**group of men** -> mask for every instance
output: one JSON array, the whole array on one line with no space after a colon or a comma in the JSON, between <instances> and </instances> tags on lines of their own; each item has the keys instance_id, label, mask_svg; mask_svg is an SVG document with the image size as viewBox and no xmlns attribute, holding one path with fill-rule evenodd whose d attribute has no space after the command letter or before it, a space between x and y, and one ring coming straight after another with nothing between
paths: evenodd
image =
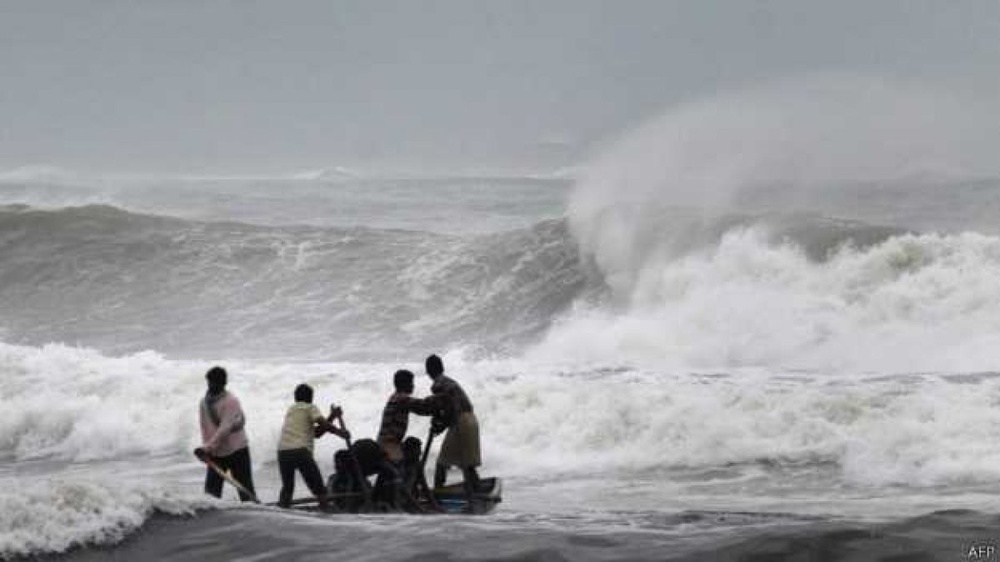
<instances>
[{"instance_id":1,"label":"group of men","mask_svg":"<svg viewBox=\"0 0 1000 562\"><path fill-rule=\"evenodd\" d=\"M419 439L406 437L410 414L431 417L432 436L447 431L436 462L434 488L444 487L449 467L458 466L464 475L463 489L470 506L479 483L477 468L481 463L478 422L467 394L455 380L445 375L443 361L432 354L425 360L425 371L432 381L431 394L424 398L414 397L414 374L407 370L399 370L392 376L395 390L385 404L377 440L363 439L351 444L351 435L344 425L342 409L333 405L325 417L313 402L313 388L302 383L294 389L294 402L286 412L278 447L277 456L282 485L278 505L288 507L292 502L296 473L300 474L322 508L330 506L332 489L348 495L357 492L370 502L367 476L378 475L377 489L392 507L418 506L413 494L422 491L428 504L435 506L433 495L424 478ZM207 391L200 404L199 415L203 444L195 453L208 464L205 482L205 492L221 498L224 474L227 470L236 482L241 501L254 500L255 496L244 414L237 396L226 390L227 374L222 367L214 367L206 373ZM330 432L346 440L348 447L334 455L335 474L326 485L313 455L314 439Z\"/></svg>"}]
</instances>

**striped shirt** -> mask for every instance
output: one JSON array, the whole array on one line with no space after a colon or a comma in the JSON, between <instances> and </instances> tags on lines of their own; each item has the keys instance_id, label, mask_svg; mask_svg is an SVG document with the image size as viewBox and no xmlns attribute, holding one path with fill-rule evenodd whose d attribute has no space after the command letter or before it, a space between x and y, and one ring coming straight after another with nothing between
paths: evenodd
<instances>
[{"instance_id":1,"label":"striped shirt","mask_svg":"<svg viewBox=\"0 0 1000 562\"><path fill-rule=\"evenodd\" d=\"M409 393L397 392L391 395L384 408L381 424L378 435L378 442L384 446L387 443L401 443L407 433L409 416L410 412L418 415L432 415L435 411L435 402L431 399L421 399L412 397Z\"/></svg>"}]
</instances>

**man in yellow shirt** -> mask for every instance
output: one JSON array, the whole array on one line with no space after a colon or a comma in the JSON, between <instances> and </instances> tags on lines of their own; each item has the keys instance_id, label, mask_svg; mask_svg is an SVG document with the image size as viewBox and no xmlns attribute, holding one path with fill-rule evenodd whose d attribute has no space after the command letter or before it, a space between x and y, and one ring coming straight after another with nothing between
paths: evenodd
<instances>
[{"instance_id":1,"label":"man in yellow shirt","mask_svg":"<svg viewBox=\"0 0 1000 562\"><path fill-rule=\"evenodd\" d=\"M289 507L293 496L296 470L300 473L308 486L319 502L321 509L328 505L327 493L322 476L313 456L313 440L326 432L332 433L346 439L350 439L350 433L345 429L338 428L331 422L340 415L340 409L332 406L328 417L324 417L317 406L313 404L313 390L309 385L299 384L294 391L295 403L289 407L286 413L278 447L278 461L282 485L279 495L279 507Z\"/></svg>"}]
</instances>

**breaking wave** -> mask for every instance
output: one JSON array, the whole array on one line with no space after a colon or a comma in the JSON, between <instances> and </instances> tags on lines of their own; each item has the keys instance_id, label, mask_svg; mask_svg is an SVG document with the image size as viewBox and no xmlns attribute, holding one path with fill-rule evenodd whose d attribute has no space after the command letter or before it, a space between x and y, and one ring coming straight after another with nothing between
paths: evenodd
<instances>
[{"instance_id":1,"label":"breaking wave","mask_svg":"<svg viewBox=\"0 0 1000 562\"><path fill-rule=\"evenodd\" d=\"M1000 377L995 373L831 376L826 373L772 373L744 368L725 375L679 371L628 369L575 369L571 365L514 359L481 361L453 353L444 358L449 371L459 378L475 403L482 425L485 467L508 476L588 475L598 473L633 474L637 471L752 466L833 467L819 482L825 486L934 485L992 481L1000 476L1000 448L991 436L1000 419L991 397L1000 391ZM8 400L0 415L0 451L24 470L32 462L108 462L157 457L159 466L175 462L190 466L190 451L199 444L195 413L209 363L167 360L153 353L110 357L85 349L60 346L31 347L0 344L0 390ZM385 398L391 393L391 373L401 366L417 370L422 356L397 363L304 363L226 362L232 385L248 414L247 430L253 451L275 451L280 435L280 421L296 384L306 382L316 387L318 404L340 403L354 434L368 437L376 432ZM327 467L337 442L318 440L317 457ZM410 433L423 437L428 427L425 418L414 418ZM417 394L427 393L426 379L418 381ZM256 462L273 462L263 452Z\"/></svg>"},{"instance_id":2,"label":"breaking wave","mask_svg":"<svg viewBox=\"0 0 1000 562\"><path fill-rule=\"evenodd\" d=\"M829 372L943 372L992 370L1000 360L1000 288L995 281L1000 273L1000 238L974 233L952 234L907 234L891 236L866 248L844 245L820 261L812 260L803 246L790 242L773 242L765 230L751 228L728 231L718 244L677 259L645 261L640 268L610 278L620 300L613 306L579 306L552 329L538 352L544 356L572 356L583 362L630 364L671 368L725 369L742 367Z\"/></svg>"},{"instance_id":3,"label":"breaking wave","mask_svg":"<svg viewBox=\"0 0 1000 562\"><path fill-rule=\"evenodd\" d=\"M0 257L6 265L0 273L5 328L23 343L71 342L123 353L146 349L215 357L231 353L246 356L325 357L394 355L409 349L483 342L498 349L536 334L576 296L584 282L562 221L542 222L531 228L496 234L462 237L423 232L367 228L264 227L237 223L201 222L129 213L106 205L43 211L15 205L0 210Z\"/></svg>"},{"instance_id":4,"label":"breaking wave","mask_svg":"<svg viewBox=\"0 0 1000 562\"><path fill-rule=\"evenodd\" d=\"M213 503L189 491L185 494L147 485L127 484L118 479L73 478L63 476L55 479L19 486L15 489L0 492L0 558L28 557L48 553L58 553L84 545L109 545L117 543L141 527L153 514L192 515L198 510L210 507Z\"/></svg>"},{"instance_id":5,"label":"breaking wave","mask_svg":"<svg viewBox=\"0 0 1000 562\"><path fill-rule=\"evenodd\" d=\"M680 209L629 224L654 224L658 227L615 248L613 232L605 232L602 263L579 251L565 220L548 220L525 229L466 236L376 228L269 227L229 222L205 222L131 213L103 205L46 211L12 205L0 209L1 305L5 311L0 331L10 343L38 345L53 341L90 346L117 354L148 349L186 357L259 357L307 359L386 359L434 349L467 349L479 355L569 357L601 364L653 365L680 368L770 367L780 369L911 371L989 370L995 363L1000 335L1000 292L992 281L1000 272L1000 237L974 233L922 233L806 214L707 216Z\"/></svg>"},{"instance_id":6,"label":"breaking wave","mask_svg":"<svg viewBox=\"0 0 1000 562\"><path fill-rule=\"evenodd\" d=\"M540 353L602 363L614 362L673 368L726 369L743 367L848 372L882 372L992 370L1000 359L1000 290L994 280L1000 272L1000 241L995 224L1000 212L996 159L989 154L1000 138L1000 129L983 117L995 112L996 98L848 74L791 79L676 106L629 134L588 165L569 197L568 221L582 259L608 287L608 298L598 303L580 303L550 331Z\"/></svg>"}]
</instances>

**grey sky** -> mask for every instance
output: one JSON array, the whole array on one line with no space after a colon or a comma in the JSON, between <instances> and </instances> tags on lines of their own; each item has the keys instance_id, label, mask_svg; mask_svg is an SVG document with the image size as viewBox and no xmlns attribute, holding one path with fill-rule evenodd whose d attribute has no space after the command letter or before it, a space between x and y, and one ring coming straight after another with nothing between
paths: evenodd
<instances>
[{"instance_id":1,"label":"grey sky","mask_svg":"<svg viewBox=\"0 0 1000 562\"><path fill-rule=\"evenodd\" d=\"M402 167L453 167L557 164L578 157L593 142L641 121L669 104L773 78L818 71L857 71L933 80L996 79L1000 66L1000 1L684 1L627 2L566 0L502 1L162 1L0 1L0 169L33 163L99 171L273 171L377 162Z\"/></svg>"}]
</instances>

